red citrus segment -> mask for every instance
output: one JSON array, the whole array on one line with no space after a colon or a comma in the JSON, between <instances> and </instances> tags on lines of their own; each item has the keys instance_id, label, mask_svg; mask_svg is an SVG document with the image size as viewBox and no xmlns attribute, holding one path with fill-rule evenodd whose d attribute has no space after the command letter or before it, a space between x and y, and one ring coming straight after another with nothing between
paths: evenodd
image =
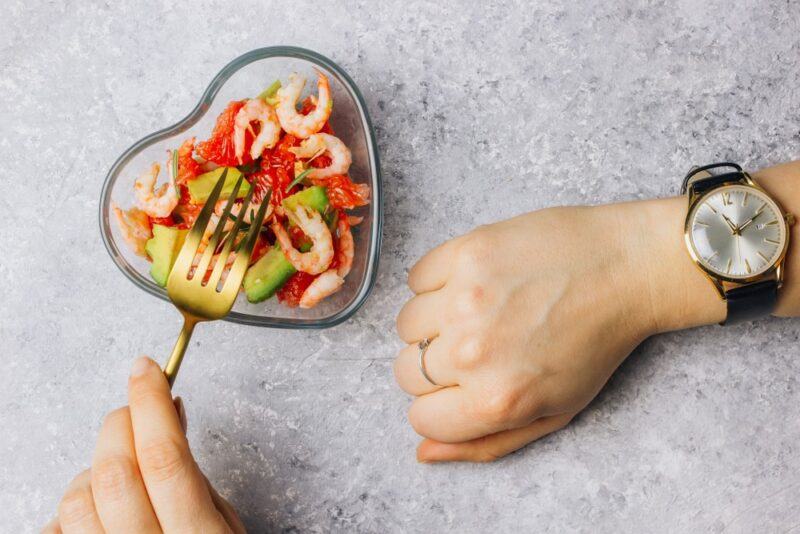
<instances>
[{"instance_id":1,"label":"red citrus segment","mask_svg":"<svg viewBox=\"0 0 800 534\"><path fill-rule=\"evenodd\" d=\"M243 106L246 101L232 101L218 117L210 138L206 141L199 143L196 148L196 152L204 159L222 166L235 166L240 164L235 155L235 150L233 138L234 124L236 115ZM249 152L246 148L242 164L250 162Z\"/></svg>"},{"instance_id":2,"label":"red citrus segment","mask_svg":"<svg viewBox=\"0 0 800 534\"><path fill-rule=\"evenodd\" d=\"M304 292L317 276L300 271L290 277L281 289L277 293L278 300L290 307L297 307Z\"/></svg>"}]
</instances>

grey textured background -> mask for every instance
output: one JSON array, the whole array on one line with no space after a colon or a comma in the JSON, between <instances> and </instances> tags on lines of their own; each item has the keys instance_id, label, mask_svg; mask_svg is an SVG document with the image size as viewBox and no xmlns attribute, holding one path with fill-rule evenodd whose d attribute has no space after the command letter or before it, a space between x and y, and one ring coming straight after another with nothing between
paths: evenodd
<instances>
[{"instance_id":1,"label":"grey textured background","mask_svg":"<svg viewBox=\"0 0 800 534\"><path fill-rule=\"evenodd\" d=\"M102 177L117 155L135 140L186 115L219 67L250 48L290 43L318 50L341 64L361 86L376 126L385 181L386 230L379 281L370 300L354 319L335 329L317 332L272 331L221 323L200 327L177 389L188 405L191 444L203 468L255 532L586 531L717 532L788 531L800 525L800 359L796 358L800 322L774 319L728 329L712 327L651 338L631 356L597 400L569 428L493 465L418 466L413 456L417 438L404 419L409 400L393 385L391 362L400 345L394 334L394 316L409 294L404 285L406 268L429 247L480 224L548 205L604 202L675 194L678 180L691 163L730 158L753 168L798 157L800 6L788 1L564 2L459 2L444 10L437 2L268 2L231 5L227 2L42 2L4 1L0 11L0 277L2 296L0 311L0 530L26 532L48 520L68 479L87 465L102 413L124 403L126 375L136 353L166 354L178 331L178 316L169 306L140 292L114 268L98 237L97 204Z\"/></svg>"}]
</instances>

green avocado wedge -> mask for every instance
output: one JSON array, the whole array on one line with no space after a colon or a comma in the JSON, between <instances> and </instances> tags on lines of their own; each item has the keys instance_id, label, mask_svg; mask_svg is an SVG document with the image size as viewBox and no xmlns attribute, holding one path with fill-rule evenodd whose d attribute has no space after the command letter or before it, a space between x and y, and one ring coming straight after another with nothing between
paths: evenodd
<instances>
[{"instance_id":1,"label":"green avocado wedge","mask_svg":"<svg viewBox=\"0 0 800 534\"><path fill-rule=\"evenodd\" d=\"M203 174L187 182L188 189L192 203L199 204L205 202L209 197L224 170L227 168L228 172L220 195L220 199L226 199L230 196L241 173L236 167L221 167ZM243 198L248 192L250 188L250 183L244 179L237 194L237 198Z\"/></svg>"},{"instance_id":2,"label":"green avocado wedge","mask_svg":"<svg viewBox=\"0 0 800 534\"><path fill-rule=\"evenodd\" d=\"M153 237L146 242L145 247L146 252L152 260L150 273L155 282L162 287L166 287L168 277L187 234L188 230L186 230L155 224L153 227Z\"/></svg>"},{"instance_id":3,"label":"green avocado wedge","mask_svg":"<svg viewBox=\"0 0 800 534\"><path fill-rule=\"evenodd\" d=\"M288 280L297 271L286 258L277 242L267 253L248 269L243 281L243 285L248 301L252 303L257 303L272 297ZM308 252L311 247L311 243L300 245L299 252Z\"/></svg>"},{"instance_id":4,"label":"green avocado wedge","mask_svg":"<svg viewBox=\"0 0 800 534\"><path fill-rule=\"evenodd\" d=\"M299 204L324 214L329 205L329 201L325 187L320 186L313 186L307 188L284 199L282 205L287 210L294 211Z\"/></svg>"},{"instance_id":5,"label":"green avocado wedge","mask_svg":"<svg viewBox=\"0 0 800 534\"><path fill-rule=\"evenodd\" d=\"M277 244L248 269L243 281L243 285L248 301L252 303L258 303L272 297L297 270L291 264L287 259Z\"/></svg>"}]
</instances>

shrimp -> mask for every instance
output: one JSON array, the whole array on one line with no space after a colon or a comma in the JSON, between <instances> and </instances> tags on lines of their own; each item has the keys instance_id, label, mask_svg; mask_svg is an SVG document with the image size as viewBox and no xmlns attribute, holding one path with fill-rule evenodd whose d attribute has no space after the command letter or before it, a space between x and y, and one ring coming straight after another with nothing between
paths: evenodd
<instances>
[{"instance_id":1,"label":"shrimp","mask_svg":"<svg viewBox=\"0 0 800 534\"><path fill-rule=\"evenodd\" d=\"M237 113L235 117L233 134L234 140L235 155L239 163L243 163L243 158L245 146L245 135L248 131L255 136L250 151L251 159L257 159L266 148L271 148L278 142L281 132L281 127L274 109L259 98L249 100ZM251 122L258 122L260 126L259 134L255 135Z\"/></svg>"},{"instance_id":2,"label":"shrimp","mask_svg":"<svg viewBox=\"0 0 800 534\"><path fill-rule=\"evenodd\" d=\"M351 270L354 256L354 242L347 216L340 215L337 225L338 233L336 256L337 273L343 280Z\"/></svg>"},{"instance_id":3,"label":"shrimp","mask_svg":"<svg viewBox=\"0 0 800 534\"><path fill-rule=\"evenodd\" d=\"M300 299L299 304L300 308L311 308L318 304L323 299L339 290L344 283L344 279L338 275L335 269L331 269L326 271L315 279L306 289Z\"/></svg>"},{"instance_id":4,"label":"shrimp","mask_svg":"<svg viewBox=\"0 0 800 534\"><path fill-rule=\"evenodd\" d=\"M331 162L329 166L322 168L315 168L311 170L307 176L312 180L318 180L327 178L336 175L343 175L347 173L352 162L352 156L350 151L346 145L338 138L332 135L323 133L319 133L311 136L303 141L300 146L288 149L299 158L306 159L312 159L322 153L327 153L331 158Z\"/></svg>"},{"instance_id":5,"label":"shrimp","mask_svg":"<svg viewBox=\"0 0 800 534\"><path fill-rule=\"evenodd\" d=\"M304 159L308 162L325 153L327 146L325 142L324 134L314 134L303 140L299 146L289 148L288 150L294 154L298 158ZM296 166L299 162L302 166L302 162L296 161Z\"/></svg>"},{"instance_id":6,"label":"shrimp","mask_svg":"<svg viewBox=\"0 0 800 534\"><path fill-rule=\"evenodd\" d=\"M118 223L121 232L124 239L138 256L146 257L145 247L146 243L152 236L152 231L149 218L146 213L139 209L134 207L127 211L120 209L116 204L112 204L112 208Z\"/></svg>"},{"instance_id":7,"label":"shrimp","mask_svg":"<svg viewBox=\"0 0 800 534\"><path fill-rule=\"evenodd\" d=\"M221 221L228 199L218 201L215 205L214 210L209 219L209 222L202 236L198 252L202 252L208 244L214 232ZM252 223L253 219L260 208L261 204L251 202L244 216L243 223L248 224ZM235 203L232 207L229 215L238 219L243 204L241 203ZM228 232L233 229L235 222L232 218L228 217L224 223L223 232ZM264 218L266 221L271 215L273 210L271 205L268 205ZM240 227L240 232L245 231Z\"/></svg>"},{"instance_id":8,"label":"shrimp","mask_svg":"<svg viewBox=\"0 0 800 534\"><path fill-rule=\"evenodd\" d=\"M160 169L159 164L154 163L149 171L145 173L138 179L134 182L134 190L137 207L152 217L159 218L169 216L178 203L179 199L179 195L174 176L172 176L171 165L167 164L168 170L168 183L164 184L156 191L155 186Z\"/></svg>"},{"instance_id":9,"label":"shrimp","mask_svg":"<svg viewBox=\"0 0 800 534\"><path fill-rule=\"evenodd\" d=\"M284 228L279 222L275 221L271 227L274 232L284 254L288 260L297 270L312 274L319 274L324 272L330 264L334 256L334 252L331 233L321 216L317 211L299 205L294 211L287 210L287 215L313 242L312 248L308 252L302 253L296 250L293 245L290 237Z\"/></svg>"},{"instance_id":10,"label":"shrimp","mask_svg":"<svg viewBox=\"0 0 800 534\"><path fill-rule=\"evenodd\" d=\"M313 111L304 116L297 111L296 105L307 79L295 73L289 74L289 84L277 91L278 104L276 110L281 127L288 133L296 137L304 139L321 130L330 116L332 109L332 102L328 79L322 72L318 71L318 95L316 105Z\"/></svg>"},{"instance_id":11,"label":"shrimp","mask_svg":"<svg viewBox=\"0 0 800 534\"><path fill-rule=\"evenodd\" d=\"M336 259L337 268L332 268L326 271L314 280L306 289L301 297L299 304L300 308L312 308L322 300L338 291L344 283L344 279L351 270L354 254L354 243L349 224L346 217L340 217L337 226L339 234L337 242Z\"/></svg>"}]
</instances>

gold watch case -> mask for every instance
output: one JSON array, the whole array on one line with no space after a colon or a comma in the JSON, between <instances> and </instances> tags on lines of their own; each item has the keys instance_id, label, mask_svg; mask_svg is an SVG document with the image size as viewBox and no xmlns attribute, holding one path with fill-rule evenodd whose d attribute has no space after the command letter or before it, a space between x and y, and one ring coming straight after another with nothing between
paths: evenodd
<instances>
[{"instance_id":1,"label":"gold watch case","mask_svg":"<svg viewBox=\"0 0 800 534\"><path fill-rule=\"evenodd\" d=\"M783 265L788 249L790 238L790 226L794 223L795 219L793 215L784 211L782 207L772 196L753 180L749 173L742 171L743 179L724 183L719 186L734 184L753 188L773 201L782 215L782 221L786 238L781 251L771 267L759 274L749 277L726 277L707 268L699 259L692 242L691 231L691 217L696 205L715 192L717 187L700 194L695 193L691 183L687 189L688 209L684 226L684 239L687 250L692 260L697 267L712 283L717 290L721 298L725 300L727 291L734 288L760 281L775 279L778 283L778 288L782 286L784 272ZM697 179L706 177L711 174L706 171L697 175Z\"/></svg>"}]
</instances>

